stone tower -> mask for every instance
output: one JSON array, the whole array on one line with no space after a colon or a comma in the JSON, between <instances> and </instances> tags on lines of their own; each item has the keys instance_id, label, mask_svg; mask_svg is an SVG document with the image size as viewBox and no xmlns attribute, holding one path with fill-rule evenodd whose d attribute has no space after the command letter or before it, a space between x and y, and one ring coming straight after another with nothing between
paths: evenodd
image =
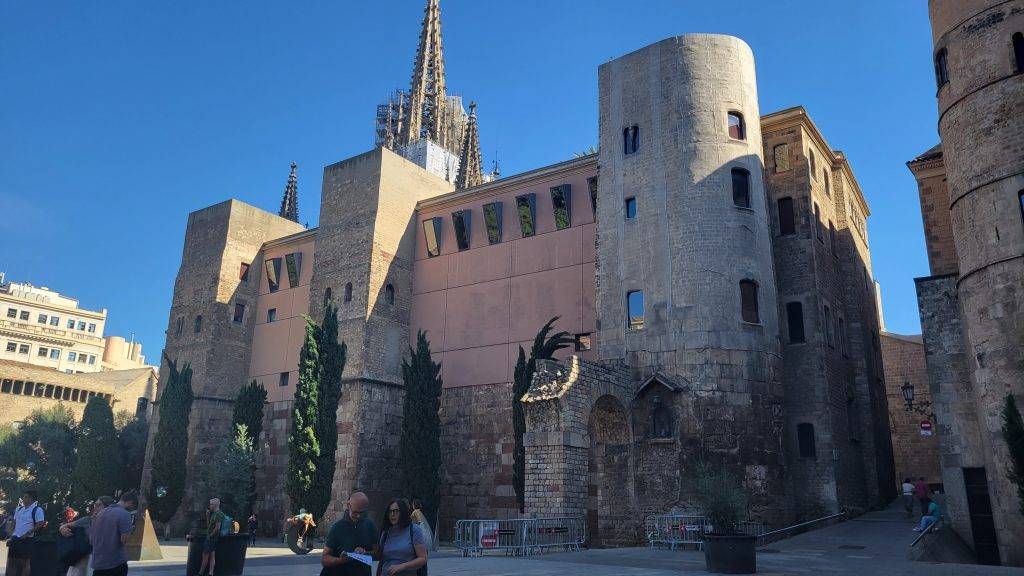
<instances>
[{"instance_id":1,"label":"stone tower","mask_svg":"<svg viewBox=\"0 0 1024 576\"><path fill-rule=\"evenodd\" d=\"M623 358L632 371L637 405L643 405L650 393L673 410L682 441L658 458L679 461L679 477L666 479L668 488L636 486L638 512L668 509L678 497L687 500L687 484L699 455L730 467L752 490L752 514L773 521L782 521L784 503L779 331L772 252L762 171L762 146L753 56L749 46L736 37L695 34L670 38L604 64L599 69L599 188L597 196L597 266L598 354L605 362ZM663 385L649 386L653 377Z\"/></svg>"},{"instance_id":2,"label":"stone tower","mask_svg":"<svg viewBox=\"0 0 1024 576\"><path fill-rule=\"evenodd\" d=\"M1024 226L1022 222L1024 179L1024 47L1024 0L931 0L929 4L938 92L939 128L948 186L950 216L959 268L956 290L961 310L968 363L976 405L985 475L972 481L988 483L1000 557L1005 564L1024 565L1024 518L1020 513L1016 488L1007 478L1008 449L1001 435L1000 410L1008 393L1016 396L1018 405L1024 405Z\"/></svg>"}]
</instances>

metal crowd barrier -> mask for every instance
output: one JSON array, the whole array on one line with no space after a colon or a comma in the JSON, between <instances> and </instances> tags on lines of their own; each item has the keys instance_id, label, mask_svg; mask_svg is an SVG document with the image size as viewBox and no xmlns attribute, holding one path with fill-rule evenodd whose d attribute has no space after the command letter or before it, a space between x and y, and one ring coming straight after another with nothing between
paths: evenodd
<instances>
[{"instance_id":1,"label":"metal crowd barrier","mask_svg":"<svg viewBox=\"0 0 1024 576\"><path fill-rule=\"evenodd\" d=\"M704 534L711 531L710 521L706 516L669 514L665 515L648 516L645 521L645 533L650 546L666 545L673 549L677 546L693 545L698 549L703 548Z\"/></svg>"},{"instance_id":2,"label":"metal crowd barrier","mask_svg":"<svg viewBox=\"0 0 1024 576\"><path fill-rule=\"evenodd\" d=\"M585 541L585 522L583 517L551 517L549 518L537 518L470 520L457 520L455 530L455 546L462 551L463 556L481 555L489 550L502 551L509 555L529 555L561 547L566 551L578 551Z\"/></svg>"}]
</instances>

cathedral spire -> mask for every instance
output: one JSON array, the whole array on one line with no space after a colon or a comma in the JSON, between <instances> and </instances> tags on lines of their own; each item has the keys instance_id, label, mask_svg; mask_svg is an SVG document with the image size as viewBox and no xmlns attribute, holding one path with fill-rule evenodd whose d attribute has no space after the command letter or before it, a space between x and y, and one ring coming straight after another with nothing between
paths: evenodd
<instances>
[{"instance_id":1,"label":"cathedral spire","mask_svg":"<svg viewBox=\"0 0 1024 576\"><path fill-rule=\"evenodd\" d=\"M298 222L297 184L297 164L292 162L289 176L279 212L279 216L293 221Z\"/></svg>"},{"instance_id":2,"label":"cathedral spire","mask_svg":"<svg viewBox=\"0 0 1024 576\"><path fill-rule=\"evenodd\" d=\"M445 116L446 94L440 16L439 0L427 0L410 89L408 105L408 113L401 127L400 141L401 145L408 145L422 138L430 139L443 146L445 145L446 131L442 122Z\"/></svg>"},{"instance_id":3,"label":"cathedral spire","mask_svg":"<svg viewBox=\"0 0 1024 576\"><path fill-rule=\"evenodd\" d=\"M475 102L471 102L469 118L466 127L461 151L459 169L455 182L456 189L462 189L477 186L483 183L481 162Z\"/></svg>"}]
</instances>

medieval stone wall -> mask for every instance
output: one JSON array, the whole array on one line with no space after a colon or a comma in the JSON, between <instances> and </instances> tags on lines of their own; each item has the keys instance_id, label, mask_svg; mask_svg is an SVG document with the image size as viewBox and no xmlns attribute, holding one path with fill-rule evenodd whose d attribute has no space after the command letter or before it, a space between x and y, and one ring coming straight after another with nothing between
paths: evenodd
<instances>
[{"instance_id":1,"label":"medieval stone wall","mask_svg":"<svg viewBox=\"0 0 1024 576\"><path fill-rule=\"evenodd\" d=\"M921 420L930 420L929 412L922 413L906 410L901 388L907 383L914 385L914 402L930 410L933 400L929 388L924 346L920 336L905 336L887 333L882 334L882 349L885 366L886 386L889 405L889 416L892 423L892 439L897 483L908 477L914 480L922 476L929 484L942 483L942 475L939 463L939 448L940 440L934 421L931 436L921 435Z\"/></svg>"}]
</instances>

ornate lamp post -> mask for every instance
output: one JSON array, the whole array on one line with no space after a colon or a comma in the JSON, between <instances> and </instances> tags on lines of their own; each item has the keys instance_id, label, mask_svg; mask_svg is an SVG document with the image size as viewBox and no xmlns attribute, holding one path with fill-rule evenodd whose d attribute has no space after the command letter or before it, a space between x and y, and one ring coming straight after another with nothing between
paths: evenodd
<instances>
[{"instance_id":1,"label":"ornate lamp post","mask_svg":"<svg viewBox=\"0 0 1024 576\"><path fill-rule=\"evenodd\" d=\"M915 412L919 414L927 416L933 421L935 421L935 414L930 410L932 403L929 401L920 402L915 402L915 395L914 386L906 381L901 388L901 392L905 401L905 411L910 412Z\"/></svg>"}]
</instances>

